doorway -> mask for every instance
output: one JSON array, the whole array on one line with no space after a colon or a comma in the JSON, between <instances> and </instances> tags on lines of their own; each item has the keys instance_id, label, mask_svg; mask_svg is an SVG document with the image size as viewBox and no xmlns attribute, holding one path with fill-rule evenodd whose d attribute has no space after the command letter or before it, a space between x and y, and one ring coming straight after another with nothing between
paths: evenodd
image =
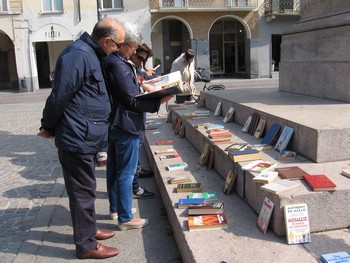
<instances>
[{"instance_id":1,"label":"doorway","mask_svg":"<svg viewBox=\"0 0 350 263\"><path fill-rule=\"evenodd\" d=\"M38 42L35 44L36 50L36 55L37 69L38 73L39 87L40 89L45 88L51 88L51 85L49 77L50 71L50 62L47 42Z\"/></svg>"}]
</instances>

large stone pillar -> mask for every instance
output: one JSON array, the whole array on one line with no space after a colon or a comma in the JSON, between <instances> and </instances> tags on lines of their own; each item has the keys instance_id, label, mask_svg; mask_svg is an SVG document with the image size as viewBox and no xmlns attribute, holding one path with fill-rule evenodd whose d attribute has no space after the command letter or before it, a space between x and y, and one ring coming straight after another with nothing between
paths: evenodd
<instances>
[{"instance_id":1,"label":"large stone pillar","mask_svg":"<svg viewBox=\"0 0 350 263\"><path fill-rule=\"evenodd\" d=\"M348 1L338 0L301 0L301 12L300 21L284 34L282 38L280 72L280 90L329 99L347 102L350 102L350 6Z\"/></svg>"}]
</instances>

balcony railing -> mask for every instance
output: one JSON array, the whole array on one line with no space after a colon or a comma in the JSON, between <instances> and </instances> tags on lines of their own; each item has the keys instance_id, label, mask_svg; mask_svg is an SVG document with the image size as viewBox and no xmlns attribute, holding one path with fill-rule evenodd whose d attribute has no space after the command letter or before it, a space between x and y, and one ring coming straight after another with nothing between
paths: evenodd
<instances>
[{"instance_id":1,"label":"balcony railing","mask_svg":"<svg viewBox=\"0 0 350 263\"><path fill-rule=\"evenodd\" d=\"M284 14L285 15L300 15L300 0L266 0L264 1L265 9L265 15L280 15Z\"/></svg>"},{"instance_id":2,"label":"balcony railing","mask_svg":"<svg viewBox=\"0 0 350 263\"><path fill-rule=\"evenodd\" d=\"M169 11L172 9L182 9L186 10L197 9L207 9L205 10L214 9L220 9L227 8L252 10L258 7L258 0L150 0L150 10L160 10L165 9Z\"/></svg>"}]
</instances>

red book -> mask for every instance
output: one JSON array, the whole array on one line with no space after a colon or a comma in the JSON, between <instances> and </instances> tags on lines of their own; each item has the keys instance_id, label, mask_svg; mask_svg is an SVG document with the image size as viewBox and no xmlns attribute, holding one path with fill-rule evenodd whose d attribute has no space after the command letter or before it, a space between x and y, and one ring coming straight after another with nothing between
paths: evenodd
<instances>
[{"instance_id":1,"label":"red book","mask_svg":"<svg viewBox=\"0 0 350 263\"><path fill-rule=\"evenodd\" d=\"M304 179L307 183L312 189L312 190L316 192L321 191L335 191L335 188L336 186L326 175L322 174L318 174L316 175L304 175Z\"/></svg>"},{"instance_id":2,"label":"red book","mask_svg":"<svg viewBox=\"0 0 350 263\"><path fill-rule=\"evenodd\" d=\"M170 145L174 144L175 141L173 140L157 140L156 143L156 145Z\"/></svg>"},{"instance_id":3,"label":"red book","mask_svg":"<svg viewBox=\"0 0 350 263\"><path fill-rule=\"evenodd\" d=\"M188 223L189 231L195 230L214 229L227 228L228 226L227 224L227 220L224 214L220 213L220 214L199 215L194 215L196 216L189 215L188 218Z\"/></svg>"},{"instance_id":4,"label":"red book","mask_svg":"<svg viewBox=\"0 0 350 263\"><path fill-rule=\"evenodd\" d=\"M213 139L216 138L228 138L232 137L232 133L230 132L225 131L223 132L219 132L211 133L209 134L209 138Z\"/></svg>"}]
</instances>

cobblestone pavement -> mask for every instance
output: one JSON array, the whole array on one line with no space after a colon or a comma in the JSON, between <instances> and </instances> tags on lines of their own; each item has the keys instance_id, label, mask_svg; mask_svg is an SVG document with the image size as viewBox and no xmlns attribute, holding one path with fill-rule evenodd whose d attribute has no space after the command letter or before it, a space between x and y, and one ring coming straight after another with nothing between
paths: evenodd
<instances>
[{"instance_id":1,"label":"cobblestone pavement","mask_svg":"<svg viewBox=\"0 0 350 263\"><path fill-rule=\"evenodd\" d=\"M53 141L43 140L36 136L40 123L39 123L44 102L51 90L44 90L36 93L19 94L8 92L2 92L0 96L0 190L1 194L0 201L0 262L10 262L16 255L26 237L44 202L46 197L50 192L60 172L60 168L55 149L53 146Z\"/></svg>"}]
</instances>

